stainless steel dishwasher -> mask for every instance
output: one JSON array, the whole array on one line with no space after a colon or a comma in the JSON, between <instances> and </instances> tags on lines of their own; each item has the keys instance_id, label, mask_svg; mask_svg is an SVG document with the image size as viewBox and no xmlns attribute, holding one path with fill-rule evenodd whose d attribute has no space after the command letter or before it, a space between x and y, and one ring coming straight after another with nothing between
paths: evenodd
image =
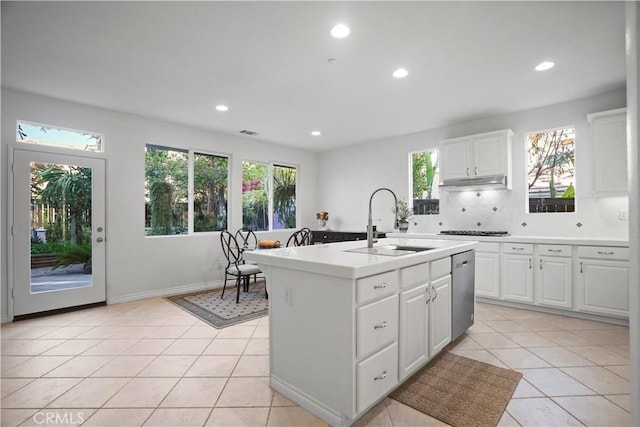
<instances>
[{"instance_id":1,"label":"stainless steel dishwasher","mask_svg":"<svg viewBox=\"0 0 640 427\"><path fill-rule=\"evenodd\" d=\"M474 324L475 290L475 251L466 251L452 256L452 342L456 339Z\"/></svg>"}]
</instances>

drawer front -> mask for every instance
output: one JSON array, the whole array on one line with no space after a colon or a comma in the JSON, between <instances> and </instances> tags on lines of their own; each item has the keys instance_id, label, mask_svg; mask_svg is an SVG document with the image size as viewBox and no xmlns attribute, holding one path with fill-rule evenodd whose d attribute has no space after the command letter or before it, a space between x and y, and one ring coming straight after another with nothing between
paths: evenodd
<instances>
[{"instance_id":1,"label":"drawer front","mask_svg":"<svg viewBox=\"0 0 640 427\"><path fill-rule=\"evenodd\" d=\"M448 275L451 274L451 257L447 257L442 259L431 262L431 280L435 280Z\"/></svg>"},{"instance_id":2,"label":"drawer front","mask_svg":"<svg viewBox=\"0 0 640 427\"><path fill-rule=\"evenodd\" d=\"M499 251L499 243L487 242L479 242L477 248L476 247L476 252L485 252L498 253Z\"/></svg>"},{"instance_id":3,"label":"drawer front","mask_svg":"<svg viewBox=\"0 0 640 427\"><path fill-rule=\"evenodd\" d=\"M356 391L357 399L357 412L362 411L379 399L387 395L390 390L397 385L398 379L398 346L396 342L365 360L357 364L357 387Z\"/></svg>"},{"instance_id":4,"label":"drawer front","mask_svg":"<svg viewBox=\"0 0 640 427\"><path fill-rule=\"evenodd\" d=\"M357 309L356 319L357 325L357 346L356 351L358 359L364 357L394 340L398 337L398 296L394 295L364 306Z\"/></svg>"},{"instance_id":5,"label":"drawer front","mask_svg":"<svg viewBox=\"0 0 640 427\"><path fill-rule=\"evenodd\" d=\"M392 271L390 272L384 273L359 279L358 278L356 287L357 291L357 302L360 304L394 293L399 289L399 281L397 271Z\"/></svg>"},{"instance_id":6,"label":"drawer front","mask_svg":"<svg viewBox=\"0 0 640 427\"><path fill-rule=\"evenodd\" d=\"M503 243L503 252L506 253L525 254L529 255L533 254L533 244L510 243Z\"/></svg>"},{"instance_id":7,"label":"drawer front","mask_svg":"<svg viewBox=\"0 0 640 427\"><path fill-rule=\"evenodd\" d=\"M543 256L553 256L570 257L572 254L572 247L568 245L547 245L541 244L537 246L537 254Z\"/></svg>"},{"instance_id":8,"label":"drawer front","mask_svg":"<svg viewBox=\"0 0 640 427\"><path fill-rule=\"evenodd\" d=\"M579 246L578 249L578 256L581 258L610 259L627 260L629 259L629 249L621 247L612 247L590 246Z\"/></svg>"},{"instance_id":9,"label":"drawer front","mask_svg":"<svg viewBox=\"0 0 640 427\"><path fill-rule=\"evenodd\" d=\"M400 273L401 289L405 289L414 286L423 284L429 282L429 263L423 263L417 265L401 269Z\"/></svg>"}]
</instances>

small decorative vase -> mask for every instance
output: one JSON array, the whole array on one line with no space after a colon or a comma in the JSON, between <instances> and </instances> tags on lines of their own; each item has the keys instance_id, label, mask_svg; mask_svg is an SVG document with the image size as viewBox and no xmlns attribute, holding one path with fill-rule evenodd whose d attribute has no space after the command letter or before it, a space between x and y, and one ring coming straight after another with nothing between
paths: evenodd
<instances>
[{"instance_id":1,"label":"small decorative vase","mask_svg":"<svg viewBox=\"0 0 640 427\"><path fill-rule=\"evenodd\" d=\"M326 230L326 225L327 221L326 220L318 219L317 222L318 225L321 230Z\"/></svg>"},{"instance_id":2,"label":"small decorative vase","mask_svg":"<svg viewBox=\"0 0 640 427\"><path fill-rule=\"evenodd\" d=\"M399 224L399 231L403 233L407 232L409 227L409 222L407 221L400 221Z\"/></svg>"}]
</instances>

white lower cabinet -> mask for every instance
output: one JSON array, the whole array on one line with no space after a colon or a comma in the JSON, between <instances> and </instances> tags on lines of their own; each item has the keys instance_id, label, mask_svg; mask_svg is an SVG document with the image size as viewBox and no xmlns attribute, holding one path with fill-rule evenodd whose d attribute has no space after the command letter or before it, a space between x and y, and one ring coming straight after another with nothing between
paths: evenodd
<instances>
[{"instance_id":1,"label":"white lower cabinet","mask_svg":"<svg viewBox=\"0 0 640 427\"><path fill-rule=\"evenodd\" d=\"M477 296L496 298L500 298L500 266L499 243L480 242L475 255L475 290Z\"/></svg>"},{"instance_id":2,"label":"white lower cabinet","mask_svg":"<svg viewBox=\"0 0 640 427\"><path fill-rule=\"evenodd\" d=\"M399 375L401 380L408 376L429 359L429 293L431 288L428 282L424 284L400 294L400 328L399 339L400 343L399 354Z\"/></svg>"},{"instance_id":3,"label":"white lower cabinet","mask_svg":"<svg viewBox=\"0 0 640 427\"><path fill-rule=\"evenodd\" d=\"M561 245L537 245L535 264L536 264L534 293L535 295L535 303L539 305L572 309L572 254L571 246Z\"/></svg>"},{"instance_id":4,"label":"white lower cabinet","mask_svg":"<svg viewBox=\"0 0 640 427\"><path fill-rule=\"evenodd\" d=\"M431 282L431 285L434 292L432 299L429 304L429 357L432 358L444 348L451 340L451 324L452 314L451 310L452 304L451 274Z\"/></svg>"},{"instance_id":5,"label":"white lower cabinet","mask_svg":"<svg viewBox=\"0 0 640 427\"><path fill-rule=\"evenodd\" d=\"M581 311L604 315L627 318L629 314L629 307L628 248L594 247L578 247L579 258L576 271L577 281L577 309Z\"/></svg>"},{"instance_id":6,"label":"white lower cabinet","mask_svg":"<svg viewBox=\"0 0 640 427\"><path fill-rule=\"evenodd\" d=\"M525 244L507 243L503 248L503 253L501 259L501 273L502 295L505 300L528 303L533 303L533 244Z\"/></svg>"},{"instance_id":7,"label":"white lower cabinet","mask_svg":"<svg viewBox=\"0 0 640 427\"><path fill-rule=\"evenodd\" d=\"M451 275L448 275L405 291L400 294L399 368L399 376L400 380L407 377L442 350L451 340Z\"/></svg>"},{"instance_id":8,"label":"white lower cabinet","mask_svg":"<svg viewBox=\"0 0 640 427\"><path fill-rule=\"evenodd\" d=\"M358 363L356 368L357 382L357 408L358 412L362 411L381 397L389 393L398 383L398 344L395 342L368 358Z\"/></svg>"}]
</instances>

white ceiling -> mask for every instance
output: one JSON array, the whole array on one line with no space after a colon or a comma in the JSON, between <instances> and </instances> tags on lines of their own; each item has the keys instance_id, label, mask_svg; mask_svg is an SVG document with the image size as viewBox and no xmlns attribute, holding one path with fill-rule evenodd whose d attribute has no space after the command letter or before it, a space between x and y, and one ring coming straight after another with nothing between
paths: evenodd
<instances>
[{"instance_id":1,"label":"white ceiling","mask_svg":"<svg viewBox=\"0 0 640 427\"><path fill-rule=\"evenodd\" d=\"M255 138L316 151L320 151L364 141L405 134L498 114L543 106L625 88L624 3L618 2L161 2L2 2L2 86L67 100L233 134L245 129L260 133ZM338 22L348 23L352 34L344 39L333 39L328 32ZM532 67L544 60L553 60L557 66L548 72L535 72ZM399 65L409 70L409 76L400 81L390 75ZM229 105L230 111L221 114L214 109L217 104ZM322 131L320 138L309 135L315 129Z\"/></svg>"}]
</instances>

